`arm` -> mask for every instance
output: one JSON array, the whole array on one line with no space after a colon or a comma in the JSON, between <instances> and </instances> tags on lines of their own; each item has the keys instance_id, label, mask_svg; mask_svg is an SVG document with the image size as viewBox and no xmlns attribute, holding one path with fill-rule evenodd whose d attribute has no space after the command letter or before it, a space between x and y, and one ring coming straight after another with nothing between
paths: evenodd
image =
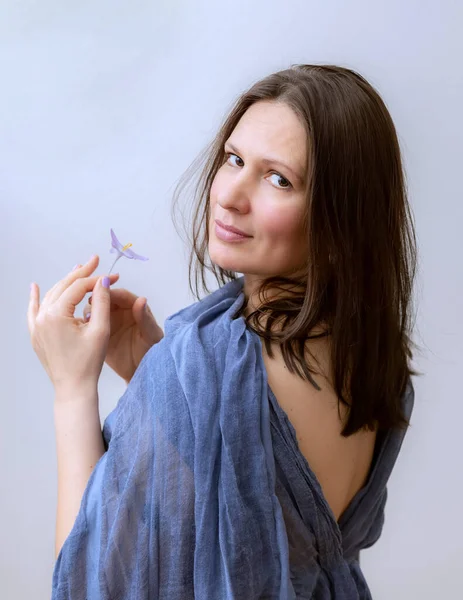
<instances>
[{"instance_id":1,"label":"arm","mask_svg":"<svg viewBox=\"0 0 463 600\"><path fill-rule=\"evenodd\" d=\"M62 389L56 390L54 407L58 476L58 497L56 523L55 548L55 553L57 557L65 540L71 531L79 510L83 494L91 474L97 462L105 454L98 407L98 391L94 387L87 389Z\"/></svg>"},{"instance_id":2,"label":"arm","mask_svg":"<svg viewBox=\"0 0 463 600\"><path fill-rule=\"evenodd\" d=\"M177 375L176 366L164 344L159 344L147 352L129 386L104 422L103 439L107 448L94 468L87 470L88 481L70 533L62 545L53 570L52 600L141 598L148 588L154 597L160 597L164 588L168 597L173 585L176 598L193 598L191 573L195 534L194 519L195 497L194 477L191 466L194 455L191 444L194 439L191 417Z\"/></svg>"}]
</instances>

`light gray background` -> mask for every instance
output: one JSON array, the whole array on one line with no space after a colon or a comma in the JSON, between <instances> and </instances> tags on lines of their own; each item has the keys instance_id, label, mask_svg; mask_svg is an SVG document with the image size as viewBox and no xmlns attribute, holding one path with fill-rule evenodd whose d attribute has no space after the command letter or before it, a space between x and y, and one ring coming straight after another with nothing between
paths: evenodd
<instances>
[{"instance_id":1,"label":"light gray background","mask_svg":"<svg viewBox=\"0 0 463 600\"><path fill-rule=\"evenodd\" d=\"M147 297L160 322L192 300L188 292L185 252L170 220L170 202L175 181L212 136L235 97L256 79L297 62L335 63L359 70L380 90L396 122L405 158L420 247L421 269L416 292L419 305L416 338L423 348L415 363L426 375L415 380L416 404L413 423L392 479L384 532L377 546L363 553L362 562L376 600L455 598L460 590L463 544L461 520L462 476L461 430L463 418L461 376L463 366L462 279L462 56L462 2L402 0L332 2L251 0L227 2L171 0L127 0L64 2L56 0L2 0L0 7L0 199L2 294L0 304L3 326L1 361L2 383L0 437L0 597L5 600L49 597L52 568L56 491L56 472L51 385L31 348L25 320L30 281L38 282L43 294L76 264L99 252L102 272L110 266L109 230L112 226L123 242L133 241L135 250L152 258L147 264L120 260L121 286ZM125 390L122 382L105 367L101 380L101 410L104 417Z\"/></svg>"}]
</instances>

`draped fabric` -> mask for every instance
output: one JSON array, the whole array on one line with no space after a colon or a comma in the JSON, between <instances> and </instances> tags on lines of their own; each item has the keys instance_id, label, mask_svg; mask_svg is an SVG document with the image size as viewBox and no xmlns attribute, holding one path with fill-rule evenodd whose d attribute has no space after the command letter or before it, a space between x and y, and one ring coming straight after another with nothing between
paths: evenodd
<instances>
[{"instance_id":1,"label":"draped fabric","mask_svg":"<svg viewBox=\"0 0 463 600\"><path fill-rule=\"evenodd\" d=\"M102 427L106 450L89 479L75 523L56 561L52 584L52 600L149 600L161 598L171 600L285 600L300 598L363 600L371 597L358 562L358 551L373 544L381 533L386 495L386 483L399 452L404 432L389 432L383 441L366 484L337 523L306 460L299 451L293 427L268 386L260 338L246 327L243 317L234 318L244 299L242 277L167 319L164 339L147 352L121 399ZM408 413L414 400L411 383L403 400Z\"/></svg>"}]
</instances>

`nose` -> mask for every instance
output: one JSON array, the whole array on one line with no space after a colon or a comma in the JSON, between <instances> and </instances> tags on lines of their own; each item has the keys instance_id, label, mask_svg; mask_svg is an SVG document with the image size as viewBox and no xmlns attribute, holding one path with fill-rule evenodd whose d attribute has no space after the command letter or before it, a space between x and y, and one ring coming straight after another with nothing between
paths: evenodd
<instances>
[{"instance_id":1,"label":"nose","mask_svg":"<svg viewBox=\"0 0 463 600\"><path fill-rule=\"evenodd\" d=\"M249 212L250 208L250 200L246 188L245 182L235 179L236 180L224 182L216 197L217 203L225 210L230 210L245 214Z\"/></svg>"}]
</instances>

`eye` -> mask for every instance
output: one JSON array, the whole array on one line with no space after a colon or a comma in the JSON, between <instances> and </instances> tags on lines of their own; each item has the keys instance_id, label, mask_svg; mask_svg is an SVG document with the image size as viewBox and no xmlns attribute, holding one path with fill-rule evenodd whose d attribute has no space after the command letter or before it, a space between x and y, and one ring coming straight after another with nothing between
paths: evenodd
<instances>
[{"instance_id":1,"label":"eye","mask_svg":"<svg viewBox=\"0 0 463 600\"><path fill-rule=\"evenodd\" d=\"M277 189L288 190L292 188L292 184L285 178L278 173L272 173L269 177L277 177L280 181L280 185L272 183ZM235 166L240 167L244 166L244 161L237 155L230 152L226 152L225 155L226 162ZM230 161L233 157L242 163L240 164L234 163L230 163Z\"/></svg>"},{"instance_id":2,"label":"eye","mask_svg":"<svg viewBox=\"0 0 463 600\"><path fill-rule=\"evenodd\" d=\"M227 160L228 163L231 157L233 157L237 158L242 164L240 165L235 163L234 166L243 166L244 164L241 158L235 154L231 153L226 153L225 156Z\"/></svg>"},{"instance_id":3,"label":"eye","mask_svg":"<svg viewBox=\"0 0 463 600\"><path fill-rule=\"evenodd\" d=\"M290 189L292 186L290 182L285 178L284 177L277 173L273 173L270 177L275 177L279 179L282 184L281 186L279 185L276 186L280 188L281 189Z\"/></svg>"}]
</instances>

